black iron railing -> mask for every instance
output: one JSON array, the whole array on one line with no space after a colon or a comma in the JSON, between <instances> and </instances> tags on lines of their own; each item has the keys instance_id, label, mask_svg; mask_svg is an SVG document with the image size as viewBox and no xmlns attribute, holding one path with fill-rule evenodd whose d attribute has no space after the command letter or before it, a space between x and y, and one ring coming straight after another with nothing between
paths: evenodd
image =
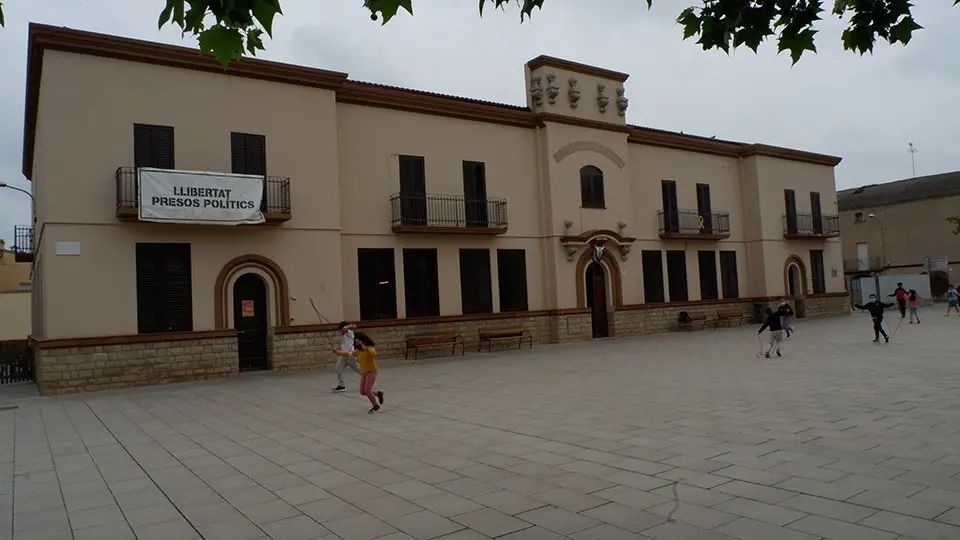
<instances>
[{"instance_id":1,"label":"black iron railing","mask_svg":"<svg viewBox=\"0 0 960 540\"><path fill-rule=\"evenodd\" d=\"M33 243L33 227L21 225L14 226L14 245L11 247L15 254L28 254L32 253L34 248Z\"/></svg>"},{"instance_id":2,"label":"black iron railing","mask_svg":"<svg viewBox=\"0 0 960 540\"><path fill-rule=\"evenodd\" d=\"M291 204L290 179L286 177L266 176L264 184L264 194L261 204L261 212L268 214L291 214ZM117 210L134 210L138 209L139 191L136 168L131 167L119 167L116 171L116 182Z\"/></svg>"},{"instance_id":3,"label":"black iron railing","mask_svg":"<svg viewBox=\"0 0 960 540\"><path fill-rule=\"evenodd\" d=\"M783 214L783 226L784 234L790 236L834 236L839 235L839 217L835 215L791 214Z\"/></svg>"},{"instance_id":4,"label":"black iron railing","mask_svg":"<svg viewBox=\"0 0 960 540\"><path fill-rule=\"evenodd\" d=\"M33 360L32 349L27 339L0 341L0 384L9 384L33 381Z\"/></svg>"},{"instance_id":5,"label":"black iron railing","mask_svg":"<svg viewBox=\"0 0 960 540\"><path fill-rule=\"evenodd\" d=\"M392 226L396 228L450 229L455 228L502 231L507 229L507 201L503 199L468 199L462 196L429 194L421 195L393 194L391 198Z\"/></svg>"},{"instance_id":6,"label":"black iron railing","mask_svg":"<svg viewBox=\"0 0 960 540\"><path fill-rule=\"evenodd\" d=\"M660 210L658 214L658 223L660 235L682 235L688 236L702 235L707 236L730 235L730 217L728 212L706 212L702 213L696 210Z\"/></svg>"}]
</instances>

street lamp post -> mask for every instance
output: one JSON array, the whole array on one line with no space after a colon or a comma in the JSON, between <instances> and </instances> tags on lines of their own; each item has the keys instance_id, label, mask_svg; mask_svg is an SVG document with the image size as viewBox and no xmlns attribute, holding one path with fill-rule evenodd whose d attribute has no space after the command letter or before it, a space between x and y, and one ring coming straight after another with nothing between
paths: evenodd
<instances>
[{"instance_id":1,"label":"street lamp post","mask_svg":"<svg viewBox=\"0 0 960 540\"><path fill-rule=\"evenodd\" d=\"M0 189L4 188L9 189L20 192L26 195L31 199L32 220L35 224L36 220L36 201L32 193L21 188L16 187L8 184L4 182L0 182Z\"/></svg>"},{"instance_id":2,"label":"street lamp post","mask_svg":"<svg viewBox=\"0 0 960 540\"><path fill-rule=\"evenodd\" d=\"M874 274L875 280L875 288L878 301L881 299L880 283L879 276L885 265L885 254L884 233L882 221L879 216L871 212L868 217L877 221L880 238L880 268L876 270Z\"/></svg>"}]
</instances>

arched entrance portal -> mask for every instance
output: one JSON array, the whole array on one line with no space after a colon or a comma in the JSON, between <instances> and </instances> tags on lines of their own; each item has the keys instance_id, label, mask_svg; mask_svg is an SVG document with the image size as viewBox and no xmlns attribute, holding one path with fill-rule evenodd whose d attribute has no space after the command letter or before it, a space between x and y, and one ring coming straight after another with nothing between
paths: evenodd
<instances>
[{"instance_id":1,"label":"arched entrance portal","mask_svg":"<svg viewBox=\"0 0 960 540\"><path fill-rule=\"evenodd\" d=\"M799 296L802 289L802 280L799 267L795 264L790 264L788 268L788 296L795 298Z\"/></svg>"},{"instance_id":2,"label":"arched entrance portal","mask_svg":"<svg viewBox=\"0 0 960 540\"><path fill-rule=\"evenodd\" d=\"M592 337L597 338L609 337L609 332L607 306L607 283L606 270L603 265L598 262L593 262L588 265L585 274L585 290L587 307L591 309L592 329Z\"/></svg>"},{"instance_id":3,"label":"arched entrance portal","mask_svg":"<svg viewBox=\"0 0 960 540\"><path fill-rule=\"evenodd\" d=\"M786 259L784 267L784 289L787 296L793 300L794 311L797 318L806 318L806 313L805 297L807 294L807 273L803 260L799 257L795 255L791 255Z\"/></svg>"},{"instance_id":4,"label":"arched entrance portal","mask_svg":"<svg viewBox=\"0 0 960 540\"><path fill-rule=\"evenodd\" d=\"M267 355L267 333L268 323L267 286L263 279L255 273L249 272L237 278L233 286L233 315L234 327L237 331L239 371L263 370L268 368Z\"/></svg>"}]
</instances>

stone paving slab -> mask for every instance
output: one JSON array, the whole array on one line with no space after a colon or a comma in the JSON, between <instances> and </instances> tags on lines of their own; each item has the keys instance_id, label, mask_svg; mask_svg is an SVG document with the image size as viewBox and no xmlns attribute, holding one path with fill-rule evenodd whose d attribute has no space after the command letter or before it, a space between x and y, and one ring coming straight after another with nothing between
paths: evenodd
<instances>
[{"instance_id":1,"label":"stone paving slab","mask_svg":"<svg viewBox=\"0 0 960 540\"><path fill-rule=\"evenodd\" d=\"M923 325L901 325L891 344L874 344L866 316L800 322L781 359L758 359L755 328L726 329L570 344L395 364L385 358L380 379L387 399L383 412L369 416L361 395L331 393L332 370L294 374L253 374L223 380L50 398L28 397L23 388L0 389L0 401L18 407L0 410L0 540L302 540L501 539L656 540L687 539L745 540L958 539L960 532L960 368L954 340L960 319L925 311Z\"/></svg>"}]
</instances>

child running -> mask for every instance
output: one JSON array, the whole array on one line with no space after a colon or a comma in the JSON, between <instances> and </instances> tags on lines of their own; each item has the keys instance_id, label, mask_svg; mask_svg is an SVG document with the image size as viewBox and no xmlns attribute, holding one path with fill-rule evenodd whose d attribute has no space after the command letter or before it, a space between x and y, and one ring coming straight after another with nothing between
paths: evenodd
<instances>
[{"instance_id":1,"label":"child running","mask_svg":"<svg viewBox=\"0 0 960 540\"><path fill-rule=\"evenodd\" d=\"M384 391L373 391L378 372L376 361L377 352L374 347L375 343L370 337L361 332L354 332L355 343L353 351L336 350L332 351L340 357L355 357L359 361L361 377L360 388L360 393L369 399L372 405L369 414L379 411L384 401Z\"/></svg>"},{"instance_id":2,"label":"child running","mask_svg":"<svg viewBox=\"0 0 960 540\"><path fill-rule=\"evenodd\" d=\"M356 373L361 374L357 361L350 353L354 350L355 336L353 330L355 330L356 326L343 321L338 324L338 330L341 335L341 350L348 354L340 355L335 366L338 383L333 389L334 392L344 392L346 388L344 383L343 372L348 365Z\"/></svg>"},{"instance_id":3,"label":"child running","mask_svg":"<svg viewBox=\"0 0 960 540\"><path fill-rule=\"evenodd\" d=\"M855 309L865 310L870 313L873 323L873 328L875 335L874 343L879 342L880 335L883 335L885 342L889 342L889 337L884 330L882 325L885 308L893 307L894 303L886 303L879 301L876 294L869 294L870 301L865 304L854 304Z\"/></svg>"},{"instance_id":4,"label":"child running","mask_svg":"<svg viewBox=\"0 0 960 540\"><path fill-rule=\"evenodd\" d=\"M946 293L948 304L946 312L944 316L949 316L951 308L960 315L960 307L958 307L958 292L951 283Z\"/></svg>"},{"instance_id":5,"label":"child running","mask_svg":"<svg viewBox=\"0 0 960 540\"><path fill-rule=\"evenodd\" d=\"M898 282L895 290L893 294L887 295L890 297L895 297L897 306L902 318L906 318L907 296L908 292L904 288L902 282Z\"/></svg>"},{"instance_id":6,"label":"child running","mask_svg":"<svg viewBox=\"0 0 960 540\"><path fill-rule=\"evenodd\" d=\"M781 319L781 311L775 311L768 307L766 310L766 320L758 331L758 337L764 330L769 328L768 346L765 352L765 357L770 358L771 353L775 348L777 357L782 356L781 347L783 330Z\"/></svg>"},{"instance_id":7,"label":"child running","mask_svg":"<svg viewBox=\"0 0 960 540\"><path fill-rule=\"evenodd\" d=\"M794 331L793 327L794 317L794 312L792 308L789 304L786 299L782 299L777 310L781 317L781 324L785 335L785 339L790 339Z\"/></svg>"},{"instance_id":8,"label":"child running","mask_svg":"<svg viewBox=\"0 0 960 540\"><path fill-rule=\"evenodd\" d=\"M909 323L913 324L915 318L918 325L920 322L918 311L919 311L918 304L918 300L922 299L914 289L911 289L908 294L907 299L907 304L909 311L910 318Z\"/></svg>"}]
</instances>

